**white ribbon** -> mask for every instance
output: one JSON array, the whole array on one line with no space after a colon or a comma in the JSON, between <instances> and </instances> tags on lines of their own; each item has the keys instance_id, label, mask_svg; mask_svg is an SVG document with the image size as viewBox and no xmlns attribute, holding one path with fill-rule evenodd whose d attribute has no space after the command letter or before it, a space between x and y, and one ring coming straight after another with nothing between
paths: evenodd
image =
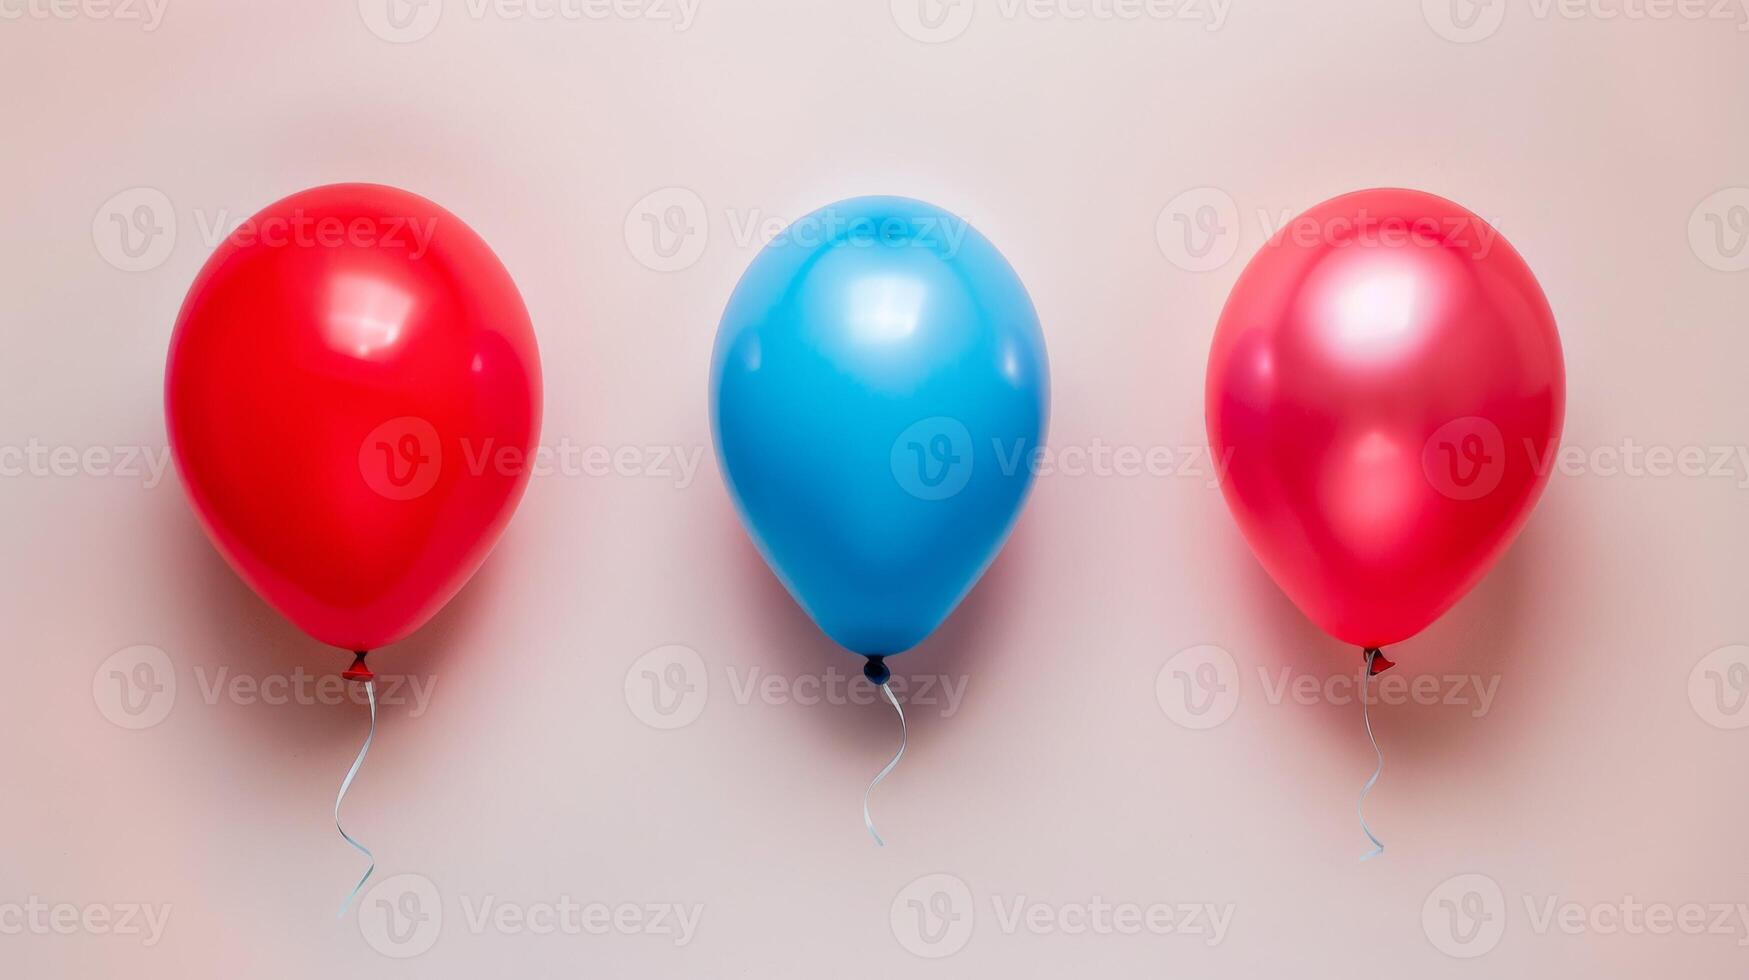
<instances>
[{"instance_id":1,"label":"white ribbon","mask_svg":"<svg viewBox=\"0 0 1749 980\"><path fill-rule=\"evenodd\" d=\"M1360 691L1366 733L1374 749L1377 762L1375 770L1362 789L1357 804L1357 812L1362 830L1374 846L1373 850L1362 856L1361 862L1380 856L1384 853L1384 845L1368 826L1364 813L1364 804L1367 796L1382 775L1383 757L1370 723L1366 685L1371 679L1373 662L1381 653L1375 649L1368 649L1365 654Z\"/></svg>"},{"instance_id":2,"label":"white ribbon","mask_svg":"<svg viewBox=\"0 0 1749 980\"><path fill-rule=\"evenodd\" d=\"M876 830L869 810L869 800L873 790L897 765L904 754L908 740L908 730L901 705L887 683L881 683L880 688L897 713L901 727L901 742L898 750L892 759L872 780L865 791L863 814L866 828L877 845L884 847L884 842Z\"/></svg>"},{"instance_id":3,"label":"white ribbon","mask_svg":"<svg viewBox=\"0 0 1749 980\"><path fill-rule=\"evenodd\" d=\"M365 684L370 712L370 724L365 741L345 777L341 786L334 805L334 818L336 829L347 842L370 860L370 865L346 898L337 914L337 918L344 918L351 904L375 870L374 854L344 830L340 818L340 810L342 803L370 748L374 737L377 719L377 709L374 691L374 680L367 680Z\"/></svg>"}]
</instances>

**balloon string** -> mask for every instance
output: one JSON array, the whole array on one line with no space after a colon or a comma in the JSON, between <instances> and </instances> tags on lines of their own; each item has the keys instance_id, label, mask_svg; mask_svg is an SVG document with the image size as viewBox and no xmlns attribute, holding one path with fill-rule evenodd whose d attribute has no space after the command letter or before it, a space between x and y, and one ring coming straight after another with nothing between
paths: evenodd
<instances>
[{"instance_id":1,"label":"balloon string","mask_svg":"<svg viewBox=\"0 0 1749 980\"><path fill-rule=\"evenodd\" d=\"M337 918L344 918L351 904L374 872L375 860L372 852L349 834L341 824L340 808L372 745L377 721L377 707L374 692L374 680L366 680L364 684L370 711L370 726L363 744L342 783L334 805L334 819L336 828L344 840L370 860L369 866L346 898L337 914Z\"/></svg>"},{"instance_id":2,"label":"balloon string","mask_svg":"<svg viewBox=\"0 0 1749 980\"><path fill-rule=\"evenodd\" d=\"M891 760L872 780L865 791L863 810L866 829L877 845L884 847L884 842L876 830L869 810L869 800L873 790L881 781L895 769L904 754L908 741L908 732L905 718L901 705L888 684L883 682L878 686L897 713L901 727L901 742L897 752Z\"/></svg>"},{"instance_id":3,"label":"balloon string","mask_svg":"<svg viewBox=\"0 0 1749 980\"><path fill-rule=\"evenodd\" d=\"M1364 805L1368 794L1373 788L1382 774L1383 760L1382 754L1370 723L1367 690L1366 686L1371 677L1374 660L1382 654L1378 649L1370 648L1365 651L1365 662L1363 667L1360 691L1365 729L1375 753L1377 763L1374 771L1363 787L1357 803L1357 813L1362 830L1374 846L1373 850L1362 856L1361 862L1380 856L1384 853L1384 845L1368 826L1364 812Z\"/></svg>"}]
</instances>

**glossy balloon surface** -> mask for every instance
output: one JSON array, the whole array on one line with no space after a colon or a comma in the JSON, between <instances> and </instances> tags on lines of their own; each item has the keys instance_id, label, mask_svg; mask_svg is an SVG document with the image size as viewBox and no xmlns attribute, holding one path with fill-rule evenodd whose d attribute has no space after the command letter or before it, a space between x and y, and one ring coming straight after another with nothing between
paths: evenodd
<instances>
[{"instance_id":1,"label":"glossy balloon surface","mask_svg":"<svg viewBox=\"0 0 1749 980\"><path fill-rule=\"evenodd\" d=\"M1562 429L1565 395L1562 351L1550 305L1522 257L1487 222L1452 202L1410 189L1352 193L1321 204L1282 229L1245 268L1220 318L1207 376L1206 409L1211 446L1224 464L1223 489L1244 535L1270 575L1310 618L1339 639L1370 648L1400 641L1422 630L1470 589L1515 538L1546 483Z\"/></svg>"},{"instance_id":2,"label":"glossy balloon surface","mask_svg":"<svg viewBox=\"0 0 1749 980\"><path fill-rule=\"evenodd\" d=\"M747 270L722 319L712 364L711 397L716 450L731 494L758 548L788 589L825 632L850 651L868 655L898 654L920 642L949 614L993 559L1009 533L1033 480L1033 457L1046 433L1049 382L1047 360L1036 313L1018 276L992 244L960 218L918 201L875 197L839 202L803 218L766 247Z\"/></svg>"},{"instance_id":3,"label":"glossy balloon surface","mask_svg":"<svg viewBox=\"0 0 1749 980\"><path fill-rule=\"evenodd\" d=\"M458 591L489 553L523 492L541 418L541 378L535 338L523 303L506 269L482 240L455 216L421 197L388 187L355 184L320 187L280 200L246 222L211 257L191 288L173 333L166 380L167 423L178 471L204 528L238 574L288 619L323 643L365 651L397 641L421 625Z\"/></svg>"}]
</instances>

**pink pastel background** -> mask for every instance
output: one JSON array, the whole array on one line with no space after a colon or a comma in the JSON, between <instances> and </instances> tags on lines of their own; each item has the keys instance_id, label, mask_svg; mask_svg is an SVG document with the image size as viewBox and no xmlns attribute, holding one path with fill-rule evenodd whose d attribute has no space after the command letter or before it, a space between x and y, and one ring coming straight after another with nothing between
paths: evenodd
<instances>
[{"instance_id":1,"label":"pink pastel background","mask_svg":"<svg viewBox=\"0 0 1749 980\"><path fill-rule=\"evenodd\" d=\"M633 0L602 19L448 1L390 22L382 0L261 3L159 0L160 11L69 0L70 19L22 1L0 7L0 215L0 618L9 668L0 694L0 974L10 977L1332 977L1741 977L1749 924L1694 935L1607 928L1614 906L1749 904L1749 711L1738 698L1747 641L1748 440L1749 250L1748 20L1622 17L1466 0L1197 3L1128 19L1067 13L1132 8L991 0L708 0L684 22L677 0ZM363 734L364 708L318 696L268 704L248 690L337 672L345 658L298 635L241 585L204 540L176 484L85 462L64 475L20 462L29 447L163 451L162 362L177 304L222 226L293 190L338 179L386 181L440 200L489 240L521 284L543 346L547 446L628 450L620 470L539 475L495 555L448 611L375 666L428 684L429 701L391 704L348 808L348 828L378 851L380 881L421 882L438 894L443 925L420 955L378 926L396 894L366 893L366 911L337 923L334 908L364 864L331 827L332 795ZM1493 219L1540 275L1561 325L1569 374L1566 467L1503 564L1433 629L1391 651L1404 677L1438 680L1441 696L1373 711L1388 765L1368 811L1390 852L1364 865L1353 800L1373 761L1346 685L1358 654L1318 634L1267 580L1227 516L1202 447L1203 366L1221 301L1271 222L1339 192L1380 183L1423 187ZM874 798L887 849L873 848L857 812L864 783L892 752L894 719L840 679L857 671L791 604L741 533L709 454L705 377L715 320L766 226L851 194L921 196L965 215L1005 252L1034 294L1051 350L1054 459L1000 561L937 637L892 665L905 680L942 676L964 698L913 705L911 754ZM487 899L523 908L573 901L703 908L689 942L647 932L547 936L469 921ZM1224 935L1063 933L1006 921L1016 901L1060 915L1092 902L1211 905L1231 914ZM159 937L7 927L32 898L90 909L145 903L169 914ZM1207 644L1228 699L1223 723L1186 713L1173 658ZM962 883L959 937L929 944L909 903L941 873ZM1469 874L1499 889L1481 917L1504 931L1452 949L1448 899ZM1076 462L1097 447L1169 448L1188 471L1120 475ZM1654 446L1730 461L1717 472L1655 474L1610 463ZM1175 219L1186 203L1231 207L1219 237L1186 253ZM673 663L688 674L690 723L651 700L644 670ZM151 676L157 701L118 700L117 676ZM1305 697L1277 694L1283 672L1336 682ZM699 470L664 477L656 447L677 447ZM1581 907L1580 929L1541 924L1548 903ZM116 229L143 212L160 237L121 240ZM1486 704L1446 683L1494 689Z\"/></svg>"}]
</instances>

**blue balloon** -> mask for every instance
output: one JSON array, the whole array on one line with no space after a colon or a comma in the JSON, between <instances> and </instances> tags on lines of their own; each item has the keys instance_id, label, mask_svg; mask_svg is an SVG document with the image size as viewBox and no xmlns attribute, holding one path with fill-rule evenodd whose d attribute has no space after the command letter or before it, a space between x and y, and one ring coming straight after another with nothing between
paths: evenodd
<instances>
[{"instance_id":1,"label":"blue balloon","mask_svg":"<svg viewBox=\"0 0 1749 980\"><path fill-rule=\"evenodd\" d=\"M862 197L830 205L796 222L761 251L742 278L724 313L713 353L711 398L717 458L740 515L769 566L822 630L847 650L870 657L894 655L919 644L957 606L1000 550L1029 491L1048 416L1048 363L1036 312L1018 276L994 246L962 219L926 203L895 197Z\"/></svg>"}]
</instances>

